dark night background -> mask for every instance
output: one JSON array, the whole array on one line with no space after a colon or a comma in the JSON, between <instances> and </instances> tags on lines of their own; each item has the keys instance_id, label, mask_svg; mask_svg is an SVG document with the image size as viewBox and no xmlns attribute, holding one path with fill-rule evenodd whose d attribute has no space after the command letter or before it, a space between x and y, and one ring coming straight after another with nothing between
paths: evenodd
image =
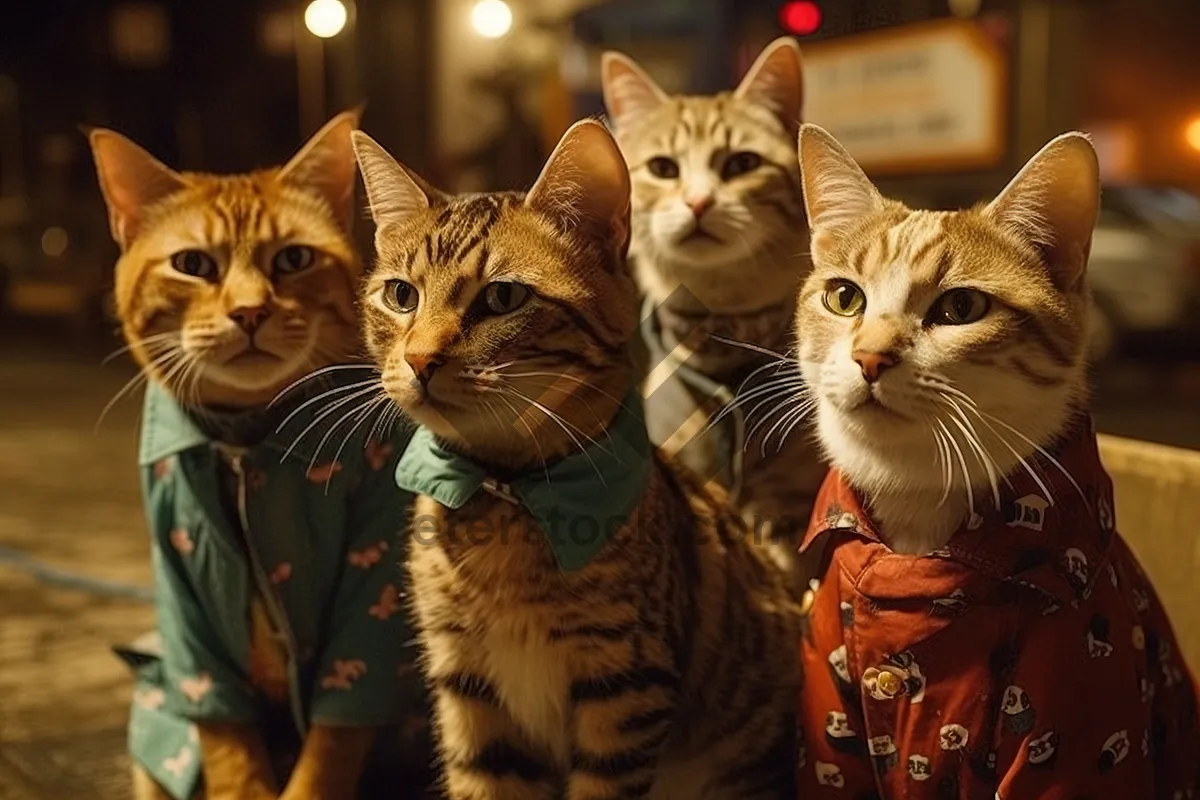
<instances>
[{"instance_id":1,"label":"dark night background","mask_svg":"<svg viewBox=\"0 0 1200 800\"><path fill-rule=\"evenodd\" d=\"M320 41L303 27L305 0L22 0L6 3L0 21L0 800L122 798L128 792L122 758L130 687L128 671L106 649L152 627L145 528L134 467L139 392L116 403L100 425L101 411L135 373L127 360L101 361L119 346L107 299L115 255L82 126L112 126L178 169L228 172L282 163L331 114L366 100L363 128L399 158L445 189L525 188L560 135L575 118L600 112L596 65L602 50L616 47L653 64L665 87L708 92L731 86L763 44L784 33L779 14L785 0L511 0L512 30L490 40L471 26L476 0L345 0L350 21L338 35ZM1094 134L1108 183L1090 271L1104 325L1094 368L1097 422L1103 432L1200 450L1200 56L1200 0L816 0L821 25L799 38L803 50L816 54L829 42L958 15L987 33L1008 74L1002 101L1007 120L996 159L968 170L897 170L878 176L883 191L933 208L970 204L995 192L1051 136L1076 128Z\"/></svg>"}]
</instances>

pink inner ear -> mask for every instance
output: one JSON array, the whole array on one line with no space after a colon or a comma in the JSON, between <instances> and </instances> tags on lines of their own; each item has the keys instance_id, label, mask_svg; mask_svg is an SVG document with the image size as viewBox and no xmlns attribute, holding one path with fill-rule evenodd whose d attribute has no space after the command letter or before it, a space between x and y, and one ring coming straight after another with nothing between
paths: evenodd
<instances>
[{"instance_id":1,"label":"pink inner ear","mask_svg":"<svg viewBox=\"0 0 1200 800\"><path fill-rule=\"evenodd\" d=\"M187 186L182 177L133 142L118 134L106 131L96 131L90 136L102 190L108 206L114 238L125 248L136 234L146 208Z\"/></svg>"}]
</instances>

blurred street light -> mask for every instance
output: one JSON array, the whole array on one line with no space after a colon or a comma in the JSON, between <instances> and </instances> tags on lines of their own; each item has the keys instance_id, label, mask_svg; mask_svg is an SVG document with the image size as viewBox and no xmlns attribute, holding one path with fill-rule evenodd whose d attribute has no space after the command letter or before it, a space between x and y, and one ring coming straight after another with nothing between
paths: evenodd
<instances>
[{"instance_id":1,"label":"blurred street light","mask_svg":"<svg viewBox=\"0 0 1200 800\"><path fill-rule=\"evenodd\" d=\"M316 39L306 37L300 29L300 21L297 15L295 45L299 93L299 113L302 136L306 137L319 128L327 115L326 96L325 40L338 35L346 27L349 17L347 6L340 0L312 0L303 13L303 25Z\"/></svg>"},{"instance_id":2,"label":"blurred street light","mask_svg":"<svg viewBox=\"0 0 1200 800\"><path fill-rule=\"evenodd\" d=\"M823 16L820 6L808 0L792 0L783 5L779 11L779 21L782 28L789 33L798 36L806 36L816 33L820 28Z\"/></svg>"},{"instance_id":3,"label":"blurred street light","mask_svg":"<svg viewBox=\"0 0 1200 800\"><path fill-rule=\"evenodd\" d=\"M57 258L63 255L68 248L69 242L69 236L67 232L64 228L57 226L52 226L45 230L41 238L41 246L44 253L53 258Z\"/></svg>"},{"instance_id":4,"label":"blurred street light","mask_svg":"<svg viewBox=\"0 0 1200 800\"><path fill-rule=\"evenodd\" d=\"M479 0L473 8L471 16L473 26L478 34L487 38L500 38L507 34L512 26L513 19L511 9L504 0Z\"/></svg>"},{"instance_id":5,"label":"blurred street light","mask_svg":"<svg viewBox=\"0 0 1200 800\"><path fill-rule=\"evenodd\" d=\"M340 0L314 0L307 7L304 14L304 21L307 28L312 34L320 38L331 38L340 33L346 24L348 15L346 7Z\"/></svg>"},{"instance_id":6,"label":"blurred street light","mask_svg":"<svg viewBox=\"0 0 1200 800\"><path fill-rule=\"evenodd\" d=\"M1185 129L1185 139L1188 145L1196 151L1200 151L1200 116L1196 116L1188 123Z\"/></svg>"}]
</instances>

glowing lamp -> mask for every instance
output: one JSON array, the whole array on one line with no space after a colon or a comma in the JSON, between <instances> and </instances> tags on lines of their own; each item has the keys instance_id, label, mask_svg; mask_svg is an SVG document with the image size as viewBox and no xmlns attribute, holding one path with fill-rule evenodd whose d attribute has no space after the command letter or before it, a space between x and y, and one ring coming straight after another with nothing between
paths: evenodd
<instances>
[{"instance_id":1,"label":"glowing lamp","mask_svg":"<svg viewBox=\"0 0 1200 800\"><path fill-rule=\"evenodd\" d=\"M789 33L798 36L811 35L819 30L822 20L822 14L819 4L807 0L790 0L782 5L779 12L779 21L782 28Z\"/></svg>"}]
</instances>

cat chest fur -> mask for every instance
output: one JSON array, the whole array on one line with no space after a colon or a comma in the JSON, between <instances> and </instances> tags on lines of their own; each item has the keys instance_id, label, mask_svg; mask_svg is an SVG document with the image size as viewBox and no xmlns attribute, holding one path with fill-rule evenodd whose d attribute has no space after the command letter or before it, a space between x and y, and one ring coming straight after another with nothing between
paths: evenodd
<instances>
[{"instance_id":1,"label":"cat chest fur","mask_svg":"<svg viewBox=\"0 0 1200 800\"><path fill-rule=\"evenodd\" d=\"M570 643L555 640L551 633L579 613L577 597L573 603L532 518L524 510L486 496L477 498L459 511L450 511L426 496L417 499L417 518L436 520L437 543L426 539L413 550L410 561L416 607L431 655L431 670L476 674L489 682L499 702L531 741L537 744L562 767L569 762L569 721L572 656ZM438 636L449 624L459 633L453 636Z\"/></svg>"}]
</instances>

